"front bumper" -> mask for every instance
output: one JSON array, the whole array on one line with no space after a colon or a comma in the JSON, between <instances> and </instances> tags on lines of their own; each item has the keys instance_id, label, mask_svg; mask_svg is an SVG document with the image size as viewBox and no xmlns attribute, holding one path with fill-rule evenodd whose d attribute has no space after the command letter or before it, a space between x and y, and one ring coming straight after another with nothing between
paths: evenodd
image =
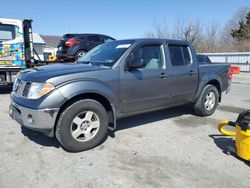
<instances>
[{"instance_id":1,"label":"front bumper","mask_svg":"<svg viewBox=\"0 0 250 188\"><path fill-rule=\"evenodd\" d=\"M59 111L59 108L49 108L36 110L34 109L27 108L17 104L12 100L11 99L11 103L9 107L9 114L11 118L15 120L20 124L30 129L36 130L42 132L48 136L53 137L54 135L54 128L57 115Z\"/></svg>"}]
</instances>

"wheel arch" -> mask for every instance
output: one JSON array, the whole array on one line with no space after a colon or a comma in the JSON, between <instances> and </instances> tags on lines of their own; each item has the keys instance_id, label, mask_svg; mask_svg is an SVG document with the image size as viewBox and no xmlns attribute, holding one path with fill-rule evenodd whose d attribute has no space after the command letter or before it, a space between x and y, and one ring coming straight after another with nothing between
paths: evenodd
<instances>
[{"instance_id":1,"label":"wheel arch","mask_svg":"<svg viewBox=\"0 0 250 188\"><path fill-rule=\"evenodd\" d=\"M219 81L215 79L211 80L205 85L210 85L208 84L215 86L217 88L219 95L219 102L221 102L221 85Z\"/></svg>"},{"instance_id":2,"label":"wheel arch","mask_svg":"<svg viewBox=\"0 0 250 188\"><path fill-rule=\"evenodd\" d=\"M215 86L217 88L219 95L219 102L221 102L221 98L222 88L220 77L219 79L218 76L214 75L210 75L208 76L204 76L201 80L199 84L199 85L196 95L192 101L192 102L196 102L200 96L205 87L210 84L211 85Z\"/></svg>"},{"instance_id":3,"label":"wheel arch","mask_svg":"<svg viewBox=\"0 0 250 188\"><path fill-rule=\"evenodd\" d=\"M83 93L73 96L63 103L61 106L57 116L54 128L56 128L57 123L59 118L60 118L61 113L69 106L77 101L84 99L91 99L95 100L103 105L107 112L109 117L109 129L111 130L115 130L116 126L116 119L115 112L115 108L111 102L103 95L95 92L86 92L88 93Z\"/></svg>"}]
</instances>

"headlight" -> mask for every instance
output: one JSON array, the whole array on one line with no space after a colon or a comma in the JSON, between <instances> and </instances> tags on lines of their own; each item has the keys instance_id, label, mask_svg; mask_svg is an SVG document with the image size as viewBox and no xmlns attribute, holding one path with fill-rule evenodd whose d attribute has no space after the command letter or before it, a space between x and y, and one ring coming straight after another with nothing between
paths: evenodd
<instances>
[{"instance_id":1,"label":"headlight","mask_svg":"<svg viewBox=\"0 0 250 188\"><path fill-rule=\"evenodd\" d=\"M20 81L16 78L15 79L13 84L12 91L14 91L14 93L17 89Z\"/></svg>"},{"instance_id":2,"label":"headlight","mask_svg":"<svg viewBox=\"0 0 250 188\"><path fill-rule=\"evenodd\" d=\"M54 86L50 83L31 83L27 97L27 98L32 99L37 99L45 95L51 91L54 90Z\"/></svg>"}]
</instances>

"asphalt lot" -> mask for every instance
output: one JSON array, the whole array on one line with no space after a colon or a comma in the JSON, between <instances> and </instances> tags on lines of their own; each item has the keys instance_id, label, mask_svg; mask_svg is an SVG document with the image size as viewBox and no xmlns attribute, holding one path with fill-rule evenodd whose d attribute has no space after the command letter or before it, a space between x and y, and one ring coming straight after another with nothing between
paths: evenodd
<instances>
[{"instance_id":1,"label":"asphalt lot","mask_svg":"<svg viewBox=\"0 0 250 188\"><path fill-rule=\"evenodd\" d=\"M102 187L222 187L250 187L250 163L240 160L235 156L233 138L220 135L216 128L218 122L224 119L235 120L239 112L250 108L250 74L242 73L234 78L230 94L223 94L222 102L213 116L205 118L194 116L188 107L180 107L127 118L118 121L118 130L101 145L91 150L78 153L70 153L63 150L55 139L49 138L31 130L23 129L14 121L8 117L9 92L1 88L0 103L0 188L17 187Z\"/></svg>"}]
</instances>

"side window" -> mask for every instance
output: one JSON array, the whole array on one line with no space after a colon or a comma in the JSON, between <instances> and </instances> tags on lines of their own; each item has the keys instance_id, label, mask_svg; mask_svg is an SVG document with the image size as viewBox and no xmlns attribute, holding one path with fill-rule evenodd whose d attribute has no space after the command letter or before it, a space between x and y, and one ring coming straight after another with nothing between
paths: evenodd
<instances>
[{"instance_id":1,"label":"side window","mask_svg":"<svg viewBox=\"0 0 250 188\"><path fill-rule=\"evenodd\" d=\"M114 41L115 40L109 37L105 36L104 36L104 42Z\"/></svg>"},{"instance_id":2,"label":"side window","mask_svg":"<svg viewBox=\"0 0 250 188\"><path fill-rule=\"evenodd\" d=\"M169 49L171 62L172 66L182 66L187 65L191 63L191 59L189 50L187 46L170 45L169 44Z\"/></svg>"},{"instance_id":3,"label":"side window","mask_svg":"<svg viewBox=\"0 0 250 188\"><path fill-rule=\"evenodd\" d=\"M100 36L96 35L91 35L87 37L87 41L96 42L101 42L101 40Z\"/></svg>"},{"instance_id":4,"label":"side window","mask_svg":"<svg viewBox=\"0 0 250 188\"><path fill-rule=\"evenodd\" d=\"M10 40L15 39L15 26L11 25L4 24L0 24L0 41Z\"/></svg>"},{"instance_id":5,"label":"side window","mask_svg":"<svg viewBox=\"0 0 250 188\"><path fill-rule=\"evenodd\" d=\"M149 69L154 69L161 68L162 66L161 48L161 46L159 45L152 45L148 46L145 46L141 47L134 52L133 55L132 62L135 61L143 61L144 66L139 68Z\"/></svg>"},{"instance_id":6,"label":"side window","mask_svg":"<svg viewBox=\"0 0 250 188\"><path fill-rule=\"evenodd\" d=\"M78 37L82 40L85 40L86 38L86 36L85 36Z\"/></svg>"},{"instance_id":7,"label":"side window","mask_svg":"<svg viewBox=\"0 0 250 188\"><path fill-rule=\"evenodd\" d=\"M173 46L169 45L169 49L171 62L172 66L182 66L184 65L183 60L181 47L179 46Z\"/></svg>"},{"instance_id":8,"label":"side window","mask_svg":"<svg viewBox=\"0 0 250 188\"><path fill-rule=\"evenodd\" d=\"M44 52L43 54L44 56L44 60L47 60L45 61L49 60L49 56L53 53Z\"/></svg>"}]
</instances>

